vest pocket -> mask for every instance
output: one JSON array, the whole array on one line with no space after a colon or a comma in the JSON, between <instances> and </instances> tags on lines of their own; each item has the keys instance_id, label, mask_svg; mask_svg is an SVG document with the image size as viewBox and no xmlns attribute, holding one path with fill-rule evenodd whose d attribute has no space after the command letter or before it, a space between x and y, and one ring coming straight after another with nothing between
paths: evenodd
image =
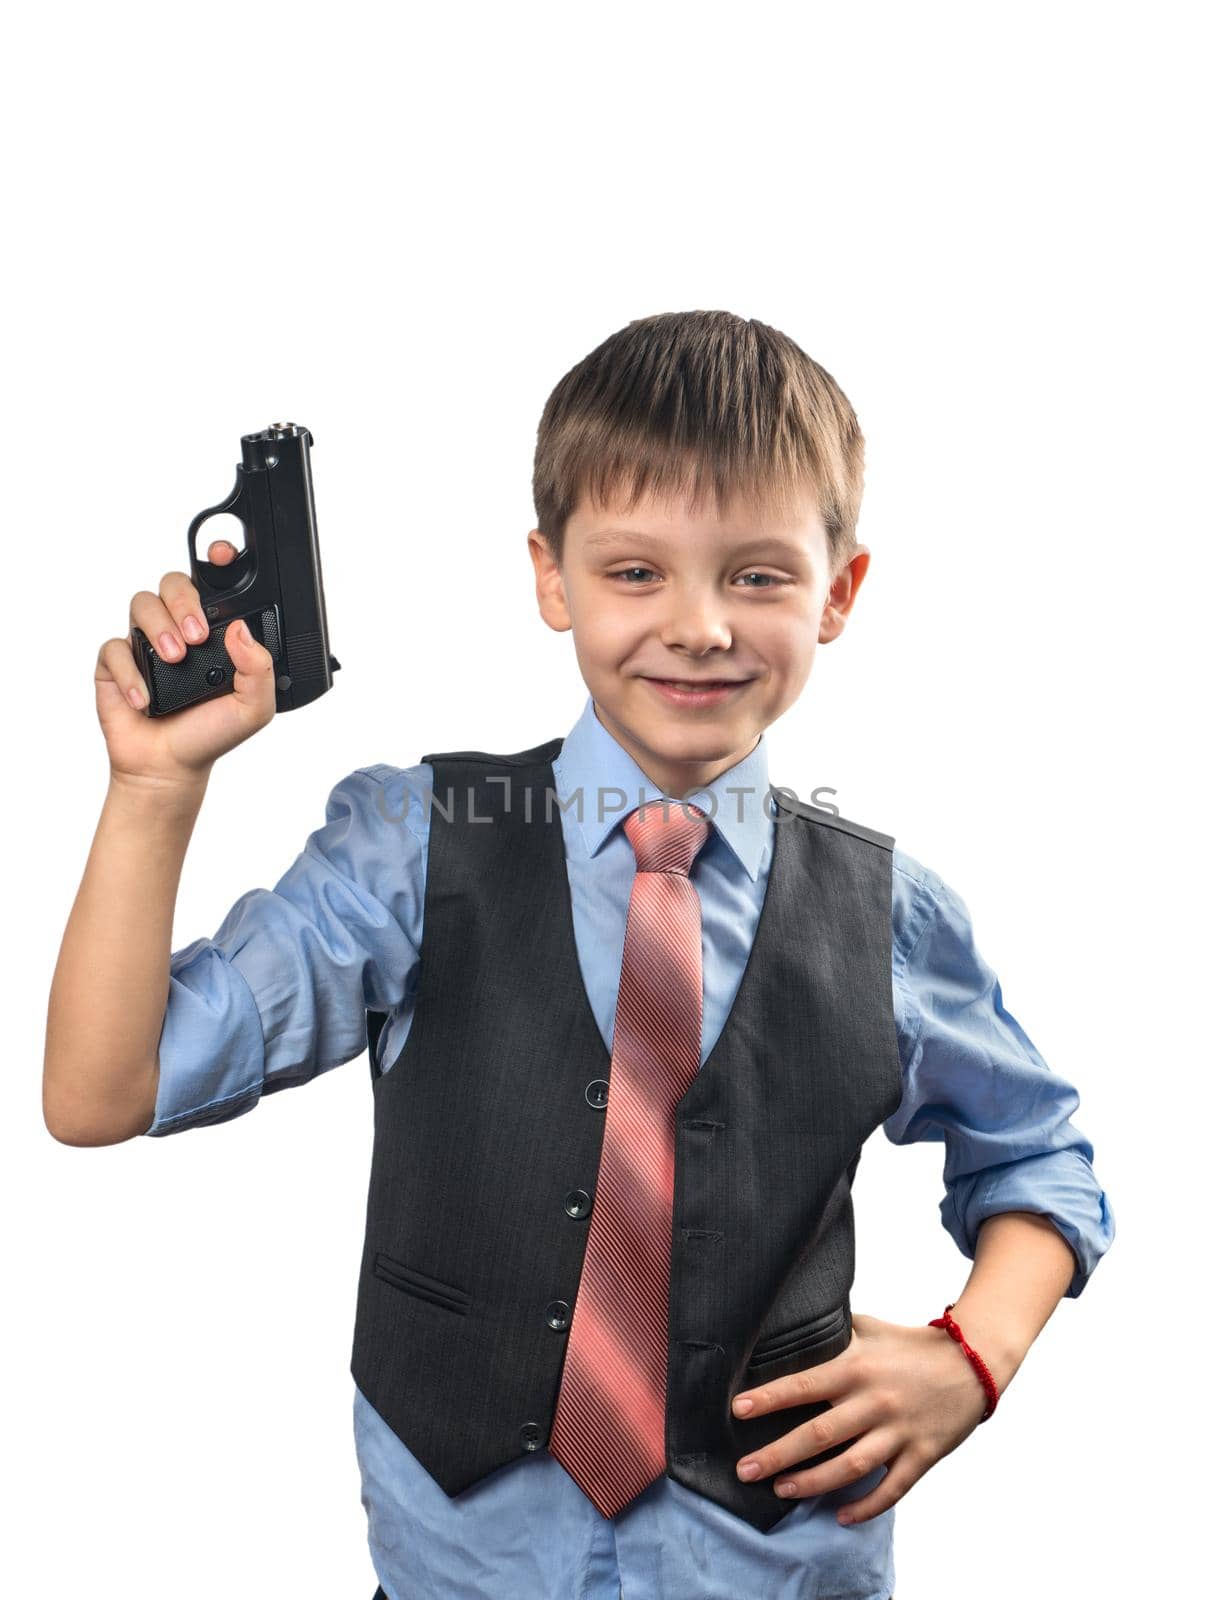
<instances>
[{"instance_id":1,"label":"vest pocket","mask_svg":"<svg viewBox=\"0 0 1209 1600\"><path fill-rule=\"evenodd\" d=\"M759 1370L787 1360L787 1372L795 1369L790 1357L795 1358L819 1345L835 1340L845 1332L846 1308L842 1305L829 1312L759 1341L753 1348L747 1369L755 1374L754 1383L762 1382L767 1375Z\"/></svg>"},{"instance_id":2,"label":"vest pocket","mask_svg":"<svg viewBox=\"0 0 1209 1600\"><path fill-rule=\"evenodd\" d=\"M851 1336L845 1304L819 1317L798 1324L758 1342L746 1367L739 1374L740 1380L728 1394L727 1403L738 1392L771 1382L834 1358L846 1349ZM782 1408L745 1419L727 1417L735 1460L761 1449L820 1416L833 1406L826 1398ZM793 1465L809 1469L843 1453L853 1442L847 1438L823 1449Z\"/></svg>"},{"instance_id":3,"label":"vest pocket","mask_svg":"<svg viewBox=\"0 0 1209 1600\"><path fill-rule=\"evenodd\" d=\"M372 1270L375 1275L399 1290L463 1315L469 1311L470 1298L467 1292L460 1288L432 1277L378 1250L374 1256Z\"/></svg>"}]
</instances>

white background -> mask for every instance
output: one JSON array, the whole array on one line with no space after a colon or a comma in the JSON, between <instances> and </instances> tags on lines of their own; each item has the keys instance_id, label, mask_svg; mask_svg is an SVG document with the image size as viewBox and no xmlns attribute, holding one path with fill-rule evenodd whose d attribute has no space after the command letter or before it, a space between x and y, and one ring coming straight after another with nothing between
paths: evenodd
<instances>
[{"instance_id":1,"label":"white background","mask_svg":"<svg viewBox=\"0 0 1209 1600\"><path fill-rule=\"evenodd\" d=\"M233 752L216 770L183 875L173 947L212 932L240 892L276 881L322 817L330 784L356 766L447 748L519 749L567 731L585 699L570 640L541 624L526 549L535 425L556 379L617 327L657 311L721 307L780 326L835 375L859 413L870 461L860 532L874 559L850 626L768 737L774 783L835 786L842 813L890 833L963 895L1006 1000L1052 1067L1073 1079L1120 1235L1081 1299L1062 1301L990 1422L926 1475L897 1506L897 1598L1184 1594L1195 1583L1200 1333L1190 1309L1202 1262L1187 1221L1200 1196L1202 906L1200 756L1205 321L1203 58L1185 5L749 5L270 6L28 6L5 29L4 419L11 763L5 788L7 1092L3 1129L4 1592L26 1596L368 1598L373 1588L352 1438L351 1336L372 1129L365 1057L226 1125L94 1150L57 1145L40 1120L46 993L108 779L90 682L99 643L126 630L130 594L186 563L187 521L230 491L240 436L284 416L310 427L332 646L344 666L329 696ZM942 1147L895 1148L876 1134L857 1179L858 1312L920 1324L957 1296L969 1268L938 1223Z\"/></svg>"}]
</instances>

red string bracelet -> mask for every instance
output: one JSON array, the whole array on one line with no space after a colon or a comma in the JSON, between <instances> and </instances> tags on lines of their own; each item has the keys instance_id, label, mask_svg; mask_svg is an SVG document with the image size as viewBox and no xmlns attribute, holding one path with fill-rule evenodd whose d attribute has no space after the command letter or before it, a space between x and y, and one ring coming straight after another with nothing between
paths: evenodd
<instances>
[{"instance_id":1,"label":"red string bracelet","mask_svg":"<svg viewBox=\"0 0 1209 1600\"><path fill-rule=\"evenodd\" d=\"M960 1326L950 1317L953 1302L946 1306L943 1317L930 1320L927 1325L942 1328L958 1343L973 1366L988 1397L988 1404L979 1422L985 1422L995 1410L999 1396L998 1388L986 1364L976 1351L971 1348L964 1338Z\"/></svg>"}]
</instances>

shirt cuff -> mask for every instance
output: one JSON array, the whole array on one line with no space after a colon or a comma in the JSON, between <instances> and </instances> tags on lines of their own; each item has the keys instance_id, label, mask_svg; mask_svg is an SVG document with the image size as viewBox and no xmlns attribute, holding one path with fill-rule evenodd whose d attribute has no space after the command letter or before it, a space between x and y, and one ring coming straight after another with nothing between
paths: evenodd
<instances>
[{"instance_id":1,"label":"shirt cuff","mask_svg":"<svg viewBox=\"0 0 1209 1600\"><path fill-rule=\"evenodd\" d=\"M1097 1263L1113 1241L1116 1225L1112 1208L1086 1157L1074 1149L1059 1149L1010 1162L957 1179L940 1202L941 1221L964 1255L974 1260L978 1228L988 1216L1009 1211L1028 1211L1045 1215L1069 1244L1076 1258L1076 1269L1063 1298L1078 1298Z\"/></svg>"},{"instance_id":2,"label":"shirt cuff","mask_svg":"<svg viewBox=\"0 0 1209 1600\"><path fill-rule=\"evenodd\" d=\"M169 977L170 993L159 1043L159 1071L154 1122L144 1131L154 1137L233 1118L253 1108L259 1100L264 1080L264 1041L260 1014L248 982L209 939L199 939L171 956Z\"/></svg>"}]
</instances>

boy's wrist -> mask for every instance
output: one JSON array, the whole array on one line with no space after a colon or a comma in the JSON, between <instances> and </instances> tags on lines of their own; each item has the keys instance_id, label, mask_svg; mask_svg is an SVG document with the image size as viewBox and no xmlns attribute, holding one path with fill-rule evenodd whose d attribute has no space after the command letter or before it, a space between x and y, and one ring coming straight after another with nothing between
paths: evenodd
<instances>
[{"instance_id":1,"label":"boy's wrist","mask_svg":"<svg viewBox=\"0 0 1209 1600\"><path fill-rule=\"evenodd\" d=\"M108 794L104 804L100 826L112 842L122 839L132 839L144 853L149 846L162 846L175 854L185 850L199 816L206 792L208 775L186 781L141 779L111 772Z\"/></svg>"},{"instance_id":2,"label":"boy's wrist","mask_svg":"<svg viewBox=\"0 0 1209 1600\"><path fill-rule=\"evenodd\" d=\"M965 1341L984 1361L1001 1393L1009 1385L1022 1363L1029 1345L1019 1332L997 1315L971 1301L964 1303L959 1299L952 1304L951 1318L960 1328ZM957 1351L966 1360L963 1352Z\"/></svg>"},{"instance_id":3,"label":"boy's wrist","mask_svg":"<svg viewBox=\"0 0 1209 1600\"><path fill-rule=\"evenodd\" d=\"M207 767L196 772L172 777L129 774L110 769L109 794L121 807L148 810L157 813L173 809L196 810L204 798L208 785L211 768Z\"/></svg>"}]
</instances>

